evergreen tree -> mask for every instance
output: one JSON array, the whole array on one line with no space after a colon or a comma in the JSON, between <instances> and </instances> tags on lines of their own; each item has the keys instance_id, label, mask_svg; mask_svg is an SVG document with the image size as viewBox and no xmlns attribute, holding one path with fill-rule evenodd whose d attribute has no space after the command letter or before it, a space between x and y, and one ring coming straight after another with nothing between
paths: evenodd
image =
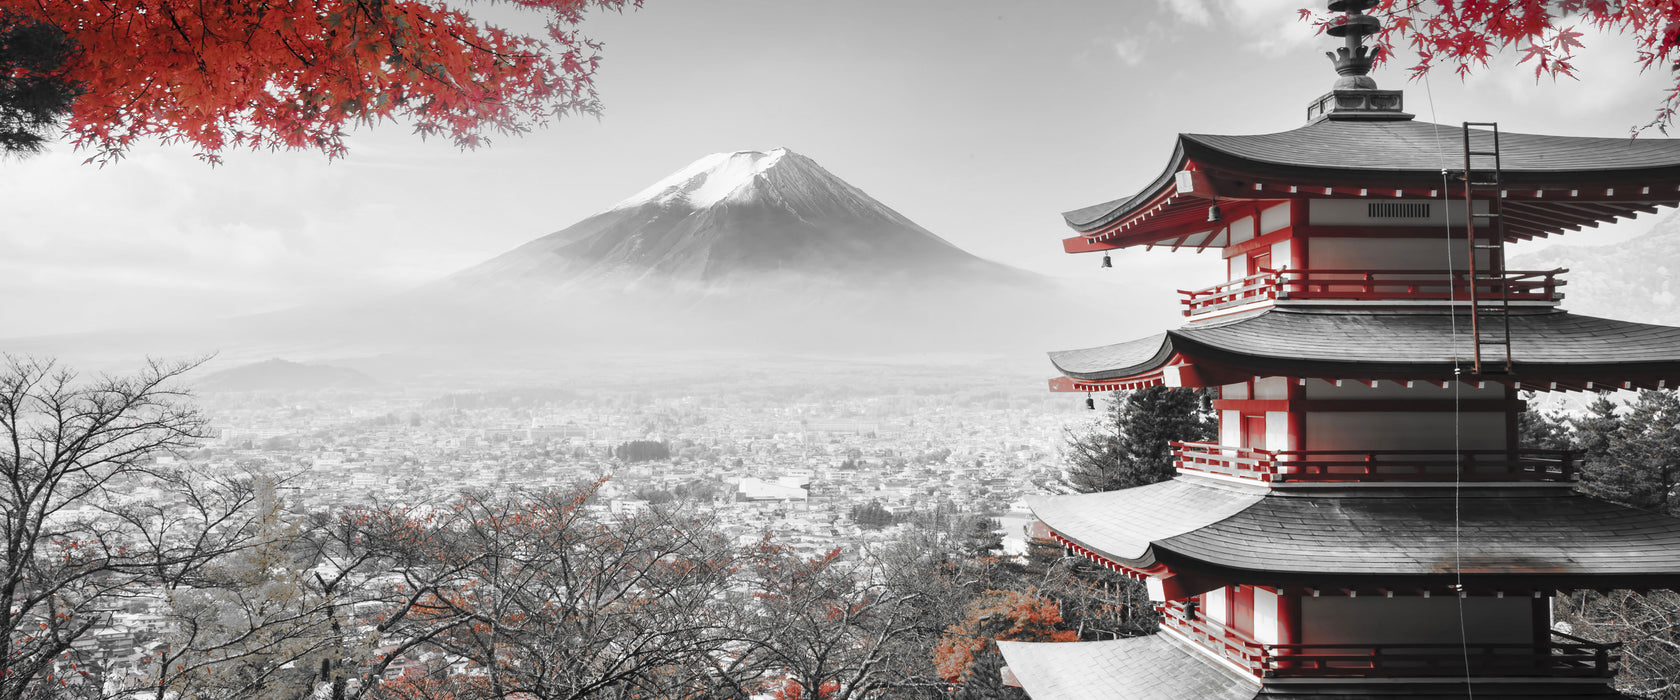
<instances>
[{"instance_id":1,"label":"evergreen tree","mask_svg":"<svg viewBox=\"0 0 1680 700\"><path fill-rule=\"evenodd\" d=\"M42 151L51 133L70 113L76 99L85 92L85 87L68 76L67 65L77 52L76 45L61 27L5 9L0 9L0 154L33 154Z\"/></svg>"},{"instance_id":2,"label":"evergreen tree","mask_svg":"<svg viewBox=\"0 0 1680 700\"><path fill-rule=\"evenodd\" d=\"M1551 412L1535 409L1518 413L1519 427L1519 443L1522 447L1551 450L1563 450L1576 449L1575 439L1572 433L1569 417L1560 412ZM1536 398L1536 392L1524 392L1524 399L1531 402Z\"/></svg>"},{"instance_id":3,"label":"evergreen tree","mask_svg":"<svg viewBox=\"0 0 1680 700\"><path fill-rule=\"evenodd\" d=\"M1642 391L1629 406L1627 416L1616 415L1612 402L1602 398L1589 407L1589 415L1581 420L1578 429L1587 452L1580 487L1588 495L1639 508L1662 510L1680 516L1680 398L1671 391Z\"/></svg>"},{"instance_id":4,"label":"evergreen tree","mask_svg":"<svg viewBox=\"0 0 1680 700\"><path fill-rule=\"evenodd\" d=\"M1072 463L1069 468L1069 484L1081 492L1111 491L1154 483L1172 478L1175 474L1169 441L1210 441L1216 433L1217 422L1206 392L1175 390L1161 385L1131 392L1115 392L1107 408L1107 417L1097 428L1083 435L1070 435L1069 442Z\"/></svg>"},{"instance_id":5,"label":"evergreen tree","mask_svg":"<svg viewBox=\"0 0 1680 700\"><path fill-rule=\"evenodd\" d=\"M1003 537L1000 531L1001 522L995 518L979 517L974 519L964 535L963 552L969 559L978 559L1000 555L1003 550Z\"/></svg>"},{"instance_id":6,"label":"evergreen tree","mask_svg":"<svg viewBox=\"0 0 1680 700\"><path fill-rule=\"evenodd\" d=\"M850 517L857 525L871 529L880 529L895 524L898 520L893 514L885 509L879 500L873 500L868 503L860 506L855 505L851 508Z\"/></svg>"},{"instance_id":7,"label":"evergreen tree","mask_svg":"<svg viewBox=\"0 0 1680 700\"><path fill-rule=\"evenodd\" d=\"M1606 455L1614 435L1621 431L1622 419L1616 412L1617 404L1604 395L1600 395L1588 407L1586 416L1572 420L1572 426L1578 448L1586 452L1588 461Z\"/></svg>"}]
</instances>

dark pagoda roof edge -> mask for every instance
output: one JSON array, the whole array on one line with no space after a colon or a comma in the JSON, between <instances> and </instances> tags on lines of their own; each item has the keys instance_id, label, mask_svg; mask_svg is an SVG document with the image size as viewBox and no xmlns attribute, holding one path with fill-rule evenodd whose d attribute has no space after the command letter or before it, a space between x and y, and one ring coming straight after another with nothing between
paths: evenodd
<instances>
[{"instance_id":1,"label":"dark pagoda roof edge","mask_svg":"<svg viewBox=\"0 0 1680 700\"><path fill-rule=\"evenodd\" d=\"M1336 571L1321 567L1308 570L1283 570L1238 566L1176 551L1169 544L1155 543L1150 548L1148 559L1151 565L1162 565L1182 576L1188 575L1198 580L1220 580L1246 584L1280 587L1336 589L1365 589L1386 588L1445 589L1461 582L1465 590L1474 593L1489 590L1579 590L1583 589L1680 590L1680 573L1585 572L1537 572L1516 568L1503 572L1457 572L1449 570L1428 573Z\"/></svg>"},{"instance_id":2,"label":"dark pagoda roof edge","mask_svg":"<svg viewBox=\"0 0 1680 700\"><path fill-rule=\"evenodd\" d=\"M1492 497L1410 496L1394 493L1382 498L1342 498L1328 493L1314 498L1281 497L1275 492L1225 489L1180 479L1099 494L1038 497L1031 505L1036 516L1060 538L1099 557L1141 571L1163 566L1190 581L1227 580L1267 585L1380 587L1398 582L1427 589L1446 585L1461 577L1478 590L1596 588L1680 589L1680 519L1575 493L1554 493L1539 501ZM1451 533L1458 513L1466 522L1462 551Z\"/></svg>"},{"instance_id":3,"label":"dark pagoda roof edge","mask_svg":"<svg viewBox=\"0 0 1680 700\"><path fill-rule=\"evenodd\" d=\"M1063 217L1070 229L1089 234L1124 218L1173 186L1173 175L1191 160L1204 168L1227 170L1227 174L1289 178L1300 182L1341 181L1343 186L1379 185L1386 182L1439 183L1442 169L1462 169L1462 147L1446 147L1462 139L1463 127L1407 120L1360 122L1322 120L1289 130L1268 134L1229 135L1180 133L1162 173L1134 195L1064 212ZM1680 140L1566 136L1501 132L1502 142L1509 142L1510 157L1503 172L1506 186L1592 184L1648 185L1680 182ZM1426 152L1422 159L1408 155L1421 149ZM1384 155L1383 147L1394 157L1370 157Z\"/></svg>"},{"instance_id":4,"label":"dark pagoda roof edge","mask_svg":"<svg viewBox=\"0 0 1680 700\"><path fill-rule=\"evenodd\" d=\"M1086 700L1116 700L1142 698L1153 700L1253 700L1263 687L1260 680L1241 673L1214 660L1205 649L1198 648L1167 633L1094 641L1048 642L998 641L997 648L1025 691L1037 698L1082 698Z\"/></svg>"},{"instance_id":5,"label":"dark pagoda roof edge","mask_svg":"<svg viewBox=\"0 0 1680 700\"><path fill-rule=\"evenodd\" d=\"M1279 328L1321 328L1314 318L1339 318L1336 334L1353 321L1371 325L1366 344L1417 339L1417 348L1448 342L1443 330L1414 327L1430 317L1439 325L1450 313L1432 313L1307 309L1274 307L1211 322L1198 322L1152 336L1104 346L1050 352L1051 363L1064 375L1081 381L1124 381L1155 372L1179 355L1205 370L1253 374L1334 379L1436 380L1461 376L1470 363L1468 346L1455 362L1434 351L1409 360L1403 356L1333 359L1320 352L1315 355L1289 356L1301 348L1300 344L1280 344L1275 337ZM1520 351L1512 363L1514 372L1485 379L1541 384L1552 382L1571 385L1593 382L1611 385L1622 382L1647 383L1662 380L1680 384L1680 328L1587 316L1548 309L1511 318L1534 327L1531 335L1555 346L1575 348L1539 357ZM1612 336L1638 337L1639 345L1626 345ZM1203 379L1217 378L1203 371Z\"/></svg>"},{"instance_id":6,"label":"dark pagoda roof edge","mask_svg":"<svg viewBox=\"0 0 1680 700\"><path fill-rule=\"evenodd\" d=\"M1146 359L1126 367L1096 373L1071 371L1065 368L1059 359L1069 352L1077 352L1077 350L1054 352L1048 353L1052 364L1060 373L1076 379L1096 381L1126 378L1158 370L1168 362L1176 352L1169 331L1131 341L1127 344L1141 345L1159 337L1159 347Z\"/></svg>"},{"instance_id":7,"label":"dark pagoda roof edge","mask_svg":"<svg viewBox=\"0 0 1680 700\"><path fill-rule=\"evenodd\" d=\"M1183 166L1186 161L1184 145L1184 135L1180 133L1164 170L1153 181L1131 196L1063 212L1062 216L1069 227L1080 232L1090 232L1108 225L1123 217L1133 206L1149 201L1175 184L1175 175Z\"/></svg>"},{"instance_id":8,"label":"dark pagoda roof edge","mask_svg":"<svg viewBox=\"0 0 1680 700\"><path fill-rule=\"evenodd\" d=\"M1180 134L1186 160L1192 160L1203 166L1230 170L1234 173L1253 175L1278 176L1307 181L1336 181L1338 187L1361 187L1363 183L1400 182L1419 182L1440 184L1441 167L1405 169L1380 168L1356 165L1341 167L1311 166L1234 154L1201 140L1214 135ZM1562 184L1561 176L1572 182L1596 182L1665 179L1672 181L1680 178L1680 165L1639 167L1541 170L1506 169L1501 172L1506 187L1530 184ZM1456 172L1462 169L1462 155L1447 154L1446 169ZM1442 125L1444 129L1461 132L1460 127L1449 127Z\"/></svg>"}]
</instances>

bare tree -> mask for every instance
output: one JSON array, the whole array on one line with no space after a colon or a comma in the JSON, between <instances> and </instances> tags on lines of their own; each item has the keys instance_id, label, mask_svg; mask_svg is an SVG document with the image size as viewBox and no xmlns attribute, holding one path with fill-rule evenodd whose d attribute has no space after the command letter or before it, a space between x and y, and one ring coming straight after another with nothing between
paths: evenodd
<instances>
[{"instance_id":1,"label":"bare tree","mask_svg":"<svg viewBox=\"0 0 1680 700\"><path fill-rule=\"evenodd\" d=\"M945 684L932 673L931 649L943 626L952 618L950 601L963 598L952 590L961 586L950 562L941 561L940 553L915 547L905 540L843 553L839 548L815 557L804 557L766 543L773 551L761 561L753 586L759 601L754 610L761 620L758 653L796 689L798 697L837 700L888 697L938 697Z\"/></svg>"},{"instance_id":2,"label":"bare tree","mask_svg":"<svg viewBox=\"0 0 1680 700\"><path fill-rule=\"evenodd\" d=\"M3 624L9 647L0 657L0 699L31 697L99 697L108 689L97 668L82 663L74 648L111 619L115 610L133 599L200 582L214 561L252 546L260 535L252 505L256 496L250 481L191 475L159 459L195 444L204 434L204 422L174 382L199 362L150 362L134 376L103 376L87 380L51 361L7 356L0 376L0 522L5 540L4 570L0 574L0 610L10 611Z\"/></svg>"},{"instance_id":3,"label":"bare tree","mask_svg":"<svg viewBox=\"0 0 1680 700\"><path fill-rule=\"evenodd\" d=\"M680 507L657 507L624 518L601 513L590 505L595 485L577 489L497 497L469 494L441 507L382 507L356 510L345 517L358 531L355 545L373 556L364 560L381 575L363 588L377 593L381 612L349 696L370 698L527 697L541 700L628 697L701 698L746 697L753 676L735 620L741 605L731 599L734 574L745 552L730 543L711 520Z\"/></svg>"}]
</instances>

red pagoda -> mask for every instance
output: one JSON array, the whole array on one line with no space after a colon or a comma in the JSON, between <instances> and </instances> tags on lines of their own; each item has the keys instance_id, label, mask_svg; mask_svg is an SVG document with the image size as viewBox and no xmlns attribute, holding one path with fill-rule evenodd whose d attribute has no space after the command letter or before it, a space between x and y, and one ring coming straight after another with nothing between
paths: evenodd
<instances>
[{"instance_id":1,"label":"red pagoda","mask_svg":"<svg viewBox=\"0 0 1680 700\"><path fill-rule=\"evenodd\" d=\"M1436 125L1404 113L1400 91L1380 90L1367 75L1374 57L1361 40L1378 29L1373 0L1332 0L1329 33L1347 40L1331 57L1341 78L1307 109L1305 127L1252 137L1182 134L1162 174L1136 195L1067 213L1069 253L1137 247L1220 251L1229 282L1181 294L1186 326L1150 337L1101 347L1051 353L1054 391L1091 392L1158 386L1213 389L1219 418L1218 444L1175 443L1176 479L1135 489L1029 500L1047 535L1078 555L1145 582L1162 615L1160 634L1111 642L1000 643L1009 677L1035 699L1623 698L1610 687L1618 651L1553 629L1550 597L1574 589L1680 589L1680 520L1587 498L1573 491L1577 456L1519 445L1520 392L1667 388L1680 383L1680 329L1581 316L1560 309L1563 270L1506 270L1503 246L1680 204L1680 140L1564 137L1503 133L1494 124Z\"/></svg>"}]
</instances>

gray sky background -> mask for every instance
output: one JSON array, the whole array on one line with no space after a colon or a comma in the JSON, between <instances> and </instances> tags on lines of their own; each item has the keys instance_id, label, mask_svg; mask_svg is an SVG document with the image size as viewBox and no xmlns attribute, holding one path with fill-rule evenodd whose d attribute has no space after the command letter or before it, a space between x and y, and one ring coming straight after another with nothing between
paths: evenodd
<instances>
[{"instance_id":1,"label":"gray sky background","mask_svg":"<svg viewBox=\"0 0 1680 700\"><path fill-rule=\"evenodd\" d=\"M977 254L1047 274L1111 280L1117 302L1172 306L1171 289L1208 284L1223 269L1214 253L1125 253L1105 272L1094 257L1062 255L1060 211L1130 194L1158 173L1178 132L1259 133L1298 127L1307 102L1328 89L1335 76L1322 52L1334 44L1295 18L1305 0L1008 1L988 0L649 0L642 11L591 16L582 29L606 44L598 84L607 109L602 119L568 119L538 133L464 153L390 123L355 133L348 158L330 163L316 153L229 152L223 167L205 167L187 148L142 145L125 161L97 169L66 145L33 159L0 163L0 338L123 327L163 318L192 321L389 293L447 275L611 206L672 171L710 152L786 147L800 152L941 236ZM1399 65L1376 74L1382 87L1405 87L1408 111L1440 122L1497 121L1508 131L1615 136L1649 119L1669 75L1638 73L1630 41L1618 36L1590 36L1577 81L1539 81L1509 55L1467 82L1442 71L1425 83L1407 83ZM1643 230L1649 220L1572 234L1568 244L1611 242Z\"/></svg>"}]
</instances>

